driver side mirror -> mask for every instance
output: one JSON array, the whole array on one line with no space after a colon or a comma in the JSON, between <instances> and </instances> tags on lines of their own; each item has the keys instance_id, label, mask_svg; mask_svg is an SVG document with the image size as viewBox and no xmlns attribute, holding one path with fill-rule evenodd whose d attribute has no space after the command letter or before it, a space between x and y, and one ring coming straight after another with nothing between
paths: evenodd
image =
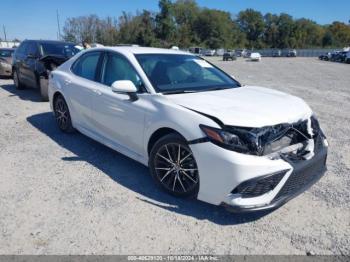
<instances>
[{"instance_id":1,"label":"driver side mirror","mask_svg":"<svg viewBox=\"0 0 350 262\"><path fill-rule=\"evenodd\" d=\"M127 94L130 98L131 101L136 101L138 98L137 93L136 95L137 89L133 82L129 80L118 80L114 82L113 82L111 87L112 91L116 93Z\"/></svg>"}]
</instances>

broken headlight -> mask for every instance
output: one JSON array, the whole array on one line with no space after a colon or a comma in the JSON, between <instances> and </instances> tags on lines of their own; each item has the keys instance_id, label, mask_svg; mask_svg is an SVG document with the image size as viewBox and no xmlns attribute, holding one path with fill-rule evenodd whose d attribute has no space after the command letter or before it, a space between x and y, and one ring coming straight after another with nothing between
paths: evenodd
<instances>
[{"instance_id":1,"label":"broken headlight","mask_svg":"<svg viewBox=\"0 0 350 262\"><path fill-rule=\"evenodd\" d=\"M225 126L221 129L205 126L200 126L203 131L211 142L226 149L242 153L260 156L269 155L275 152L281 152L291 148L291 146L297 145L298 152L303 152L308 140L312 138L307 132L308 126L308 121L304 120L293 124L287 123L257 128L253 128L232 126ZM316 126L314 130L320 130ZM317 125L316 121L313 125Z\"/></svg>"},{"instance_id":2,"label":"broken headlight","mask_svg":"<svg viewBox=\"0 0 350 262\"><path fill-rule=\"evenodd\" d=\"M242 153L247 153L248 149L244 142L241 140L239 136L228 131L216 128L203 125L200 125L201 130L205 133L208 139L213 143L224 148Z\"/></svg>"},{"instance_id":3,"label":"broken headlight","mask_svg":"<svg viewBox=\"0 0 350 262\"><path fill-rule=\"evenodd\" d=\"M6 61L0 60L0 65L5 68L11 68L11 64L7 63Z\"/></svg>"}]
</instances>

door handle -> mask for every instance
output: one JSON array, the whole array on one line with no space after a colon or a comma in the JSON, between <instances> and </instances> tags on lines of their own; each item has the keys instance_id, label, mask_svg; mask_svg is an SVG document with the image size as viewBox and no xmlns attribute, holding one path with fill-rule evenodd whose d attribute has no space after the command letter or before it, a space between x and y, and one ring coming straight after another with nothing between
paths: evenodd
<instances>
[{"instance_id":1,"label":"door handle","mask_svg":"<svg viewBox=\"0 0 350 262\"><path fill-rule=\"evenodd\" d=\"M98 95L102 95L102 92L96 89L93 89L93 92Z\"/></svg>"}]
</instances>

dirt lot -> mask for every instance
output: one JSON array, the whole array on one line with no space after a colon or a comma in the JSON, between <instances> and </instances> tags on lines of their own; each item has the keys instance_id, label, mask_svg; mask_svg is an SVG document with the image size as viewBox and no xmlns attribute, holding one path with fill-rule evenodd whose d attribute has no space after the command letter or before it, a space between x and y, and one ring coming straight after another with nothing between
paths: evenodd
<instances>
[{"instance_id":1,"label":"dirt lot","mask_svg":"<svg viewBox=\"0 0 350 262\"><path fill-rule=\"evenodd\" d=\"M260 63L248 62L242 59L234 62L224 62L212 57L212 61L228 72L234 74L242 83L266 86L300 96L308 102L317 114L330 143L328 163L329 170L324 178L308 191L281 208L271 213L240 215L229 213L222 208L195 201L178 200L159 191L154 185L145 167L99 144L80 134L66 135L58 131L47 103L40 102L39 93L34 90L15 91L12 80L0 80L0 254L166 254L170 253L179 254L205 253L220 254L303 254L310 252L317 254L350 254L350 69L350 65L318 61L311 58L264 58Z\"/></svg>"}]
</instances>

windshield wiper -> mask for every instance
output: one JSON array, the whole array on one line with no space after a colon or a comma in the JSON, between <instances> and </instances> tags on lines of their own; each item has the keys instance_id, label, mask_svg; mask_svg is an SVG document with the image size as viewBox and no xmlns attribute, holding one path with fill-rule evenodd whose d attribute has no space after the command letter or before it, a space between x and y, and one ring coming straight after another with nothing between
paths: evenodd
<instances>
[{"instance_id":1,"label":"windshield wiper","mask_svg":"<svg viewBox=\"0 0 350 262\"><path fill-rule=\"evenodd\" d=\"M160 93L165 94L174 94L189 93L194 93L199 91L197 90L177 90L175 91L165 91Z\"/></svg>"},{"instance_id":2,"label":"windshield wiper","mask_svg":"<svg viewBox=\"0 0 350 262\"><path fill-rule=\"evenodd\" d=\"M214 88L210 88L202 90L202 91L206 92L207 91L212 91L221 90L230 89L233 87L212 87Z\"/></svg>"},{"instance_id":3,"label":"windshield wiper","mask_svg":"<svg viewBox=\"0 0 350 262\"><path fill-rule=\"evenodd\" d=\"M219 90L230 89L233 87L215 87L211 88L204 89L192 90L182 90L166 91L160 93L167 94L175 94L188 93L192 93L203 92Z\"/></svg>"}]
</instances>

